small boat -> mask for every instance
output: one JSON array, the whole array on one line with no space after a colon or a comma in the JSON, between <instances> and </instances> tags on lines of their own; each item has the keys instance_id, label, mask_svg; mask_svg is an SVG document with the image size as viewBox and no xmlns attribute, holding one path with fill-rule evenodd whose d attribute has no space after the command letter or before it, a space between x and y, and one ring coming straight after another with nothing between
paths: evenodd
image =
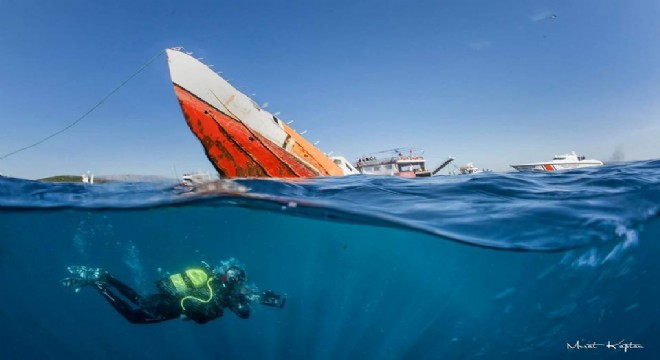
<instances>
[{"instance_id":1,"label":"small boat","mask_svg":"<svg viewBox=\"0 0 660 360\"><path fill-rule=\"evenodd\" d=\"M183 174L181 180L181 185L188 187L193 187L197 185L211 181L211 176L209 172L195 172L193 173Z\"/></svg>"},{"instance_id":2,"label":"small boat","mask_svg":"<svg viewBox=\"0 0 660 360\"><path fill-rule=\"evenodd\" d=\"M461 166L458 169L458 173L456 173L462 175L466 175L477 174L487 172L491 172L491 170L487 169L481 169L477 167L475 167L473 163L466 163L465 165Z\"/></svg>"},{"instance_id":3,"label":"small boat","mask_svg":"<svg viewBox=\"0 0 660 360\"><path fill-rule=\"evenodd\" d=\"M87 171L87 173L81 175L81 182L84 183L88 183L93 184L94 182L94 174L91 174L90 171Z\"/></svg>"},{"instance_id":4,"label":"small boat","mask_svg":"<svg viewBox=\"0 0 660 360\"><path fill-rule=\"evenodd\" d=\"M549 171L566 170L587 167L602 166L604 162L593 159L586 159L585 156L578 156L574 151L568 154L555 155L552 161L515 165L510 165L515 169L522 172L538 172Z\"/></svg>"},{"instance_id":5,"label":"small boat","mask_svg":"<svg viewBox=\"0 0 660 360\"><path fill-rule=\"evenodd\" d=\"M393 149L379 152L363 156L358 159L354 166L361 174L376 175L383 175L407 177L426 177L431 176L431 172L426 169L426 161L419 150L413 149ZM409 153L404 155L405 150ZM388 155L380 155L382 154L390 154Z\"/></svg>"}]
</instances>

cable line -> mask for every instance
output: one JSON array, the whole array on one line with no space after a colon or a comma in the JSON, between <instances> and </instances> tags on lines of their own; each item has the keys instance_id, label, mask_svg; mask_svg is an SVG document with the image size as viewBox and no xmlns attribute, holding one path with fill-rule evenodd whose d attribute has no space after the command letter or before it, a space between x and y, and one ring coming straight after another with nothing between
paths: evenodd
<instances>
[{"instance_id":1,"label":"cable line","mask_svg":"<svg viewBox=\"0 0 660 360\"><path fill-rule=\"evenodd\" d=\"M77 124L99 107L116 92L130 81L150 65L166 51L163 50L153 57L119 85L116 87L104 97L89 110L73 122L61 129L29 145L6 154L0 157L1 161L13 155L28 149L35 147L60 134L68 130Z\"/></svg>"}]
</instances>

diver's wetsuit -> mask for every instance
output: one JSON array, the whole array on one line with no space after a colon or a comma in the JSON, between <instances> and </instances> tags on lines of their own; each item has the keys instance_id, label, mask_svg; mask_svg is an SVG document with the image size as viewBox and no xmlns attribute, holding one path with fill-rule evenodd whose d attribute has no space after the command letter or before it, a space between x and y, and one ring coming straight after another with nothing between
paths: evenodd
<instances>
[{"instance_id":1,"label":"diver's wetsuit","mask_svg":"<svg viewBox=\"0 0 660 360\"><path fill-rule=\"evenodd\" d=\"M102 280L94 283L95 287L113 307L117 311L131 323L140 324L149 324L174 319L183 315L196 322L202 324L222 316L223 312L222 308L227 307L243 319L249 317L249 306L247 298L238 291L233 291L224 283L217 280L212 281L215 294L208 303L191 300L185 301L185 311L181 305L181 297L162 291L155 294L143 297L128 286L108 274ZM129 301L128 302L117 296L111 289L113 288ZM205 294L199 298L206 298L209 294Z\"/></svg>"}]
</instances>

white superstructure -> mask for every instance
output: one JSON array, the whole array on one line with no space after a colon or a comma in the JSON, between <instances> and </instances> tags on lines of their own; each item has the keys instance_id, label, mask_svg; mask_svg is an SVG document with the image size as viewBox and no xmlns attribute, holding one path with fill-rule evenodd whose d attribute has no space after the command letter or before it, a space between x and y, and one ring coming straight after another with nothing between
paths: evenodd
<instances>
[{"instance_id":1,"label":"white superstructure","mask_svg":"<svg viewBox=\"0 0 660 360\"><path fill-rule=\"evenodd\" d=\"M392 153L390 155L384 156L362 156L355 162L355 167L360 173L368 175L379 175L409 177L424 177L431 176L431 172L426 169L426 161L420 153L414 153L414 149L405 149L410 151L407 156L399 149L393 149L379 152L374 154Z\"/></svg>"},{"instance_id":2,"label":"white superstructure","mask_svg":"<svg viewBox=\"0 0 660 360\"><path fill-rule=\"evenodd\" d=\"M351 175L360 174L360 173L345 157L339 156L331 156L330 159L342 170L344 175Z\"/></svg>"},{"instance_id":3,"label":"white superstructure","mask_svg":"<svg viewBox=\"0 0 660 360\"><path fill-rule=\"evenodd\" d=\"M181 185L192 187L199 184L211 181L211 174L208 172L194 172L196 173L183 174L181 181Z\"/></svg>"}]
</instances>

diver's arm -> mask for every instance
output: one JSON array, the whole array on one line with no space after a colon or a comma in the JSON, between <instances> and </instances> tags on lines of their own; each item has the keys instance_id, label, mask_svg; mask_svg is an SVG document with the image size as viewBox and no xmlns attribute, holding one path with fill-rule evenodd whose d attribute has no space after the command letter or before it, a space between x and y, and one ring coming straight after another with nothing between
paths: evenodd
<instances>
[{"instance_id":1,"label":"diver's arm","mask_svg":"<svg viewBox=\"0 0 660 360\"><path fill-rule=\"evenodd\" d=\"M247 297L241 293L236 294L230 297L229 305L229 309L233 312L239 317L243 319L249 318L250 314L249 301Z\"/></svg>"},{"instance_id":2,"label":"diver's arm","mask_svg":"<svg viewBox=\"0 0 660 360\"><path fill-rule=\"evenodd\" d=\"M271 290L267 290L263 292L259 292L259 289L255 286L251 286L249 287L244 287L239 291L246 298L248 302L258 302L264 305L269 306L280 308L283 308L286 302L287 296L286 294L282 295L278 294Z\"/></svg>"},{"instance_id":3,"label":"diver's arm","mask_svg":"<svg viewBox=\"0 0 660 360\"><path fill-rule=\"evenodd\" d=\"M202 303L193 301L188 301L190 302L186 302L186 308L182 315L185 315L181 318L184 320L192 320L199 324L203 324L209 321L223 316L223 311L221 306L215 302L206 303Z\"/></svg>"}]
</instances>

